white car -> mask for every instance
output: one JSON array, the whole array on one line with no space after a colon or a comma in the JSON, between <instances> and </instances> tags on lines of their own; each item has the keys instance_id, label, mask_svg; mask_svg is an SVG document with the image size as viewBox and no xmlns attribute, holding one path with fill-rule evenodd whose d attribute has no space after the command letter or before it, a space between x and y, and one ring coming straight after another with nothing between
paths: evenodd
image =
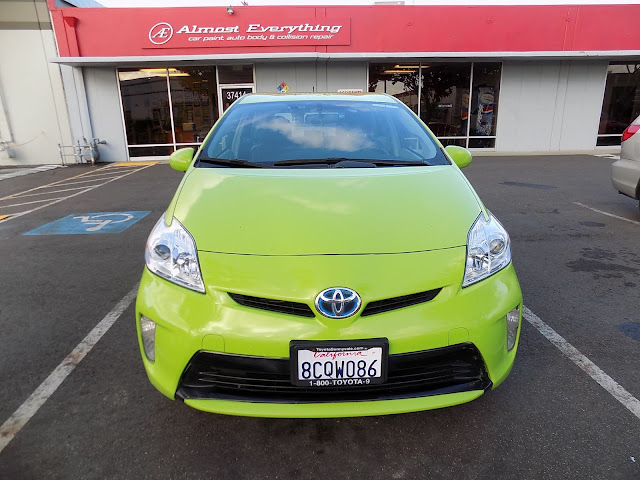
<instances>
[{"instance_id":1,"label":"white car","mask_svg":"<svg viewBox=\"0 0 640 480\"><path fill-rule=\"evenodd\" d=\"M614 187L621 193L637 200L640 198L640 134L636 134L640 129L640 115L623 131L620 159L613 163L612 168L612 182Z\"/></svg>"}]
</instances>

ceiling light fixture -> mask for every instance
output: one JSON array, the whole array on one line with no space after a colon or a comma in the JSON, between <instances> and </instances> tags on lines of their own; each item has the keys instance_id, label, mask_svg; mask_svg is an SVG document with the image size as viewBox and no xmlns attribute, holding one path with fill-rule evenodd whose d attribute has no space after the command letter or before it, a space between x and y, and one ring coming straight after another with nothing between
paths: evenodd
<instances>
[{"instance_id":1,"label":"ceiling light fixture","mask_svg":"<svg viewBox=\"0 0 640 480\"><path fill-rule=\"evenodd\" d=\"M391 69L383 71L384 74L412 74L416 72L415 70L400 70Z\"/></svg>"}]
</instances>

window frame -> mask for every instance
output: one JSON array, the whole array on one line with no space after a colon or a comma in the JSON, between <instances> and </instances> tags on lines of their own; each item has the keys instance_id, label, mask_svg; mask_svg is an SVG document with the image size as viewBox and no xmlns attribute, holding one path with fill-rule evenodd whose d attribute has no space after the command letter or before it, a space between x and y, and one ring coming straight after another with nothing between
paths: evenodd
<instances>
[{"instance_id":1,"label":"window frame","mask_svg":"<svg viewBox=\"0 0 640 480\"><path fill-rule=\"evenodd\" d=\"M476 63L496 63L500 65L499 93L502 88L504 69L504 62L500 61L443 62L433 61L429 62L415 61L409 58L405 58L383 63L418 63L418 77L422 80L422 74L423 64L446 63L461 63L470 64L470 69L469 90L470 94L469 99L469 121L467 121L467 130L465 135L451 136L435 136L439 140L445 140L464 141L464 146L469 149L470 140L479 139L488 139L493 140L493 147L471 148L471 150L486 151L495 151L498 133L497 128L497 121L496 119L495 131L495 135L486 136L470 135L471 125L470 116L475 66ZM423 87L421 80L418 84L418 101L416 114L420 119L421 109L421 98ZM378 65L384 62L368 62L367 67L367 77L366 82L368 88L369 85L371 65ZM500 98L498 92L498 99Z\"/></svg>"}]
</instances>

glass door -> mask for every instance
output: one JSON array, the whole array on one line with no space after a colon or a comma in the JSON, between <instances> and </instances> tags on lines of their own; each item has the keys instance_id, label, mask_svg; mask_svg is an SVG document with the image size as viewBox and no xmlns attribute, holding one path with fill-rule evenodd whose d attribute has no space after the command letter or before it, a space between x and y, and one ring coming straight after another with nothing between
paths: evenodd
<instances>
[{"instance_id":1,"label":"glass door","mask_svg":"<svg viewBox=\"0 0 640 480\"><path fill-rule=\"evenodd\" d=\"M211 67L180 67L175 75L170 75L170 94L172 101L172 107L176 144L176 148L192 147L197 148L201 144L218 117L218 112L215 69Z\"/></svg>"},{"instance_id":2,"label":"glass door","mask_svg":"<svg viewBox=\"0 0 640 480\"><path fill-rule=\"evenodd\" d=\"M256 92L253 84L232 84L230 85L223 85L219 86L219 96L220 100L219 104L220 114L221 115L238 99L247 94Z\"/></svg>"}]
</instances>

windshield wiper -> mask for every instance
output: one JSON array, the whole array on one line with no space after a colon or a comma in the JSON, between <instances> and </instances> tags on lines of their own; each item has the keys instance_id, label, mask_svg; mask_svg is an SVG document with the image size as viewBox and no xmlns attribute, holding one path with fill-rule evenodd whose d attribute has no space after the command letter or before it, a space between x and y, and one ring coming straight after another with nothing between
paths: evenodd
<instances>
[{"instance_id":1,"label":"windshield wiper","mask_svg":"<svg viewBox=\"0 0 640 480\"><path fill-rule=\"evenodd\" d=\"M198 160L199 163L203 163L207 164L241 168L272 168L271 165L261 163L253 162L247 160L237 159L228 159L218 158L204 157L200 157Z\"/></svg>"},{"instance_id":2,"label":"windshield wiper","mask_svg":"<svg viewBox=\"0 0 640 480\"><path fill-rule=\"evenodd\" d=\"M355 162L371 164L378 166L428 166L428 164L422 161L387 160L358 158L336 157L329 157L327 158L301 159L283 160L274 162L274 166L292 166L297 165L320 164L334 165L343 162Z\"/></svg>"}]
</instances>

